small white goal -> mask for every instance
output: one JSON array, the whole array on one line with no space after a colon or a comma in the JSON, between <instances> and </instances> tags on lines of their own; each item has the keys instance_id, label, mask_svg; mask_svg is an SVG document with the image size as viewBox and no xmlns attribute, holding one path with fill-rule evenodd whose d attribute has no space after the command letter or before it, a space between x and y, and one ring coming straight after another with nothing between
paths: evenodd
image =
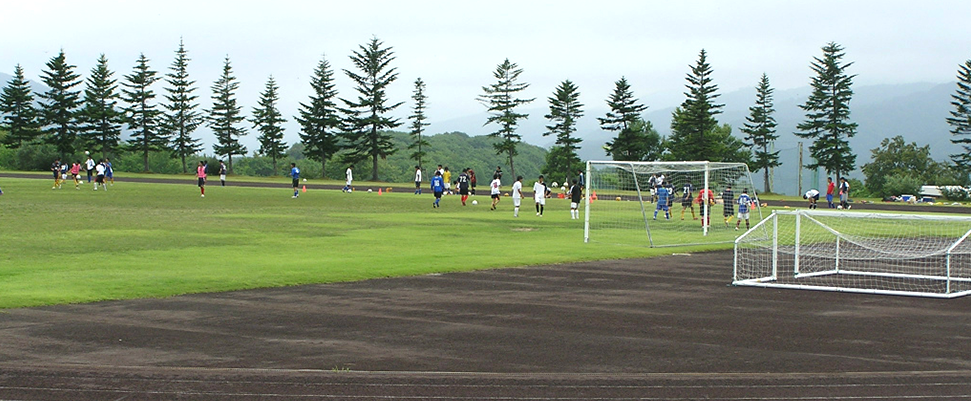
<instances>
[{"instance_id":1,"label":"small white goal","mask_svg":"<svg viewBox=\"0 0 971 401\"><path fill-rule=\"evenodd\" d=\"M971 291L971 217L958 216L844 212L820 210L801 210L797 211L777 211L735 241L733 285L739 285L949 298L968 295Z\"/></svg>"}]
</instances>

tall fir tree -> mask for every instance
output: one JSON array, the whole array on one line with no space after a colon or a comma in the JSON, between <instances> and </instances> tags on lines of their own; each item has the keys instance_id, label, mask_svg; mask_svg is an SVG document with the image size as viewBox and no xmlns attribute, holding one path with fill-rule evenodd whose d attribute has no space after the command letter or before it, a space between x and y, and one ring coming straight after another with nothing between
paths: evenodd
<instances>
[{"instance_id":1,"label":"tall fir tree","mask_svg":"<svg viewBox=\"0 0 971 401\"><path fill-rule=\"evenodd\" d=\"M649 147L656 146L660 148L661 144L661 138L654 129L650 122L643 121L641 115L648 107L638 102L626 77L621 77L615 84L614 90L606 102L610 109L604 117L597 117L602 130L615 131L618 135L604 145L605 152L615 160L636 161L647 161L654 160L653 156L660 155L661 149L652 152Z\"/></svg>"},{"instance_id":2,"label":"tall fir tree","mask_svg":"<svg viewBox=\"0 0 971 401\"><path fill-rule=\"evenodd\" d=\"M151 152L165 150L168 144L167 138L160 128L161 113L157 108L155 91L150 88L158 80L157 73L149 67L149 60L144 54L140 54L132 73L125 76L124 88L122 98L127 104L125 111L127 116L128 128L133 132L129 141L130 148L142 155L144 172L150 171L149 156Z\"/></svg>"},{"instance_id":3,"label":"tall fir tree","mask_svg":"<svg viewBox=\"0 0 971 401\"><path fill-rule=\"evenodd\" d=\"M40 134L40 123L38 119L38 110L33 106L34 98L28 81L25 77L23 68L18 64L15 68L13 77L0 93L0 114L3 114L3 124L8 133L3 142L8 148L15 149L36 139Z\"/></svg>"},{"instance_id":4,"label":"tall fir tree","mask_svg":"<svg viewBox=\"0 0 971 401\"><path fill-rule=\"evenodd\" d=\"M957 89L953 95L951 104L954 108L946 120L951 127L952 137L951 142L961 147L964 151L951 155L952 161L964 172L965 176L971 175L971 58L959 66L957 78Z\"/></svg>"},{"instance_id":5,"label":"tall fir tree","mask_svg":"<svg viewBox=\"0 0 971 401\"><path fill-rule=\"evenodd\" d=\"M848 139L856 135L857 124L850 121L850 109L849 104L853 96L852 82L855 75L848 75L845 70L854 63L841 61L845 55L844 48L832 41L822 48L823 58L815 57L810 69L816 74L811 81L812 92L806 102L800 106L806 113L806 119L797 125L796 136L814 140L810 148L810 154L814 161L804 167L812 169L822 167L830 174L835 174L838 182L842 176L855 168L856 157L849 145Z\"/></svg>"},{"instance_id":6,"label":"tall fir tree","mask_svg":"<svg viewBox=\"0 0 971 401\"><path fill-rule=\"evenodd\" d=\"M413 113L407 118L413 121L410 123L410 132L413 142L408 145L408 149L415 149L409 156L415 160L418 166L421 166L423 157L427 154L428 142L422 135L425 128L431 124L426 122L427 118L425 112L427 105L427 98L424 92L427 85L418 77L415 82L415 86L412 98L414 100Z\"/></svg>"},{"instance_id":7,"label":"tall fir tree","mask_svg":"<svg viewBox=\"0 0 971 401\"><path fill-rule=\"evenodd\" d=\"M515 97L530 86L526 83L518 81L523 71L517 64L511 62L508 58L498 65L493 73L496 83L482 87L483 93L477 100L488 108L490 115L484 125L495 123L499 129L487 135L500 140L493 145L497 155L505 154L508 160L512 178L516 178L514 158L518 154L517 146L521 140L521 135L517 134L518 121L528 119L528 114L517 112L517 108L532 102L536 98L522 99Z\"/></svg>"},{"instance_id":8,"label":"tall fir tree","mask_svg":"<svg viewBox=\"0 0 971 401\"><path fill-rule=\"evenodd\" d=\"M189 58L183 42L180 40L179 48L176 52L176 57L171 66L166 81L168 85L165 89L167 93L165 97L167 103L163 104L164 110L163 127L167 135L171 140L171 147L174 155L181 160L183 174L188 172L187 158L203 150L201 139L192 136L203 120L200 113L196 109L200 106L197 102L198 96L193 93L196 89L194 81L189 79L188 66Z\"/></svg>"},{"instance_id":9,"label":"tall fir tree","mask_svg":"<svg viewBox=\"0 0 971 401\"><path fill-rule=\"evenodd\" d=\"M746 118L746 122L740 131L745 134L745 145L751 147L754 155L754 159L750 167L755 171L763 170L764 176L764 192L771 192L770 181L770 169L781 165L778 151L771 151L772 144L778 137L776 130L777 124L773 115L775 111L773 104L773 94L774 90L771 86L767 74L763 73L757 88L756 101L754 106L749 107L750 115Z\"/></svg>"},{"instance_id":10,"label":"tall fir tree","mask_svg":"<svg viewBox=\"0 0 971 401\"><path fill-rule=\"evenodd\" d=\"M398 127L402 124L399 119L387 115L404 102L389 104L386 91L388 86L397 79L397 69L389 66L395 57L391 47L382 47L383 43L375 37L366 45L359 46L359 51L354 51L350 58L353 64L361 73L359 74L346 69L342 71L356 84L355 90L359 93L356 100L341 99L345 105L344 131L342 136L346 144L343 148L347 151L341 159L348 164L354 164L370 159L372 163L372 171L371 180L378 181L378 160L386 158L397 151L391 135L385 131Z\"/></svg>"},{"instance_id":11,"label":"tall fir tree","mask_svg":"<svg viewBox=\"0 0 971 401\"><path fill-rule=\"evenodd\" d=\"M108 61L105 55L101 54L96 65L92 70L86 82L83 107L79 114L81 123L80 136L83 143L87 145L92 145L94 150L100 151L102 159L113 155L121 140L121 128L125 121L125 113L117 107L119 97L117 80L113 78L114 73L108 68Z\"/></svg>"},{"instance_id":12,"label":"tall fir tree","mask_svg":"<svg viewBox=\"0 0 971 401\"><path fill-rule=\"evenodd\" d=\"M246 119L241 113L242 107L237 104L236 94L239 84L233 74L230 58L226 56L222 73L211 87L213 104L211 109L207 110L209 114L207 120L208 126L213 130L217 141L213 146L214 152L218 155L227 156L227 165L229 172L233 173L232 155L245 155L247 151L246 147L240 143L240 137L246 134L246 129L237 125Z\"/></svg>"},{"instance_id":13,"label":"tall fir tree","mask_svg":"<svg viewBox=\"0 0 971 401\"><path fill-rule=\"evenodd\" d=\"M58 152L64 155L73 154L77 146L78 122L77 113L81 102L79 90L72 90L81 83L80 76L74 72L75 66L67 63L65 54L62 49L59 54L46 63L47 70L42 71L41 80L49 89L45 92L37 95L42 99L40 112L43 131L48 141L56 146Z\"/></svg>"},{"instance_id":14,"label":"tall fir tree","mask_svg":"<svg viewBox=\"0 0 971 401\"><path fill-rule=\"evenodd\" d=\"M286 144L283 140L284 136L284 128L282 124L286 122L278 108L279 98L279 88L271 75L266 82L265 89L260 95L258 106L253 108L251 121L254 127L259 133L257 138L260 144L259 154L271 158L274 172L278 172L277 167L277 160L286 156Z\"/></svg>"},{"instance_id":15,"label":"tall fir tree","mask_svg":"<svg viewBox=\"0 0 971 401\"><path fill-rule=\"evenodd\" d=\"M700 52L698 60L686 77L686 100L674 111L671 126L672 132L668 142L669 157L674 160L695 161L707 160L712 161L724 161L724 157L717 150L719 138L712 137L718 125L715 116L721 113L722 104L713 103L719 95L716 92L718 88L713 82L711 76L713 72L710 65L707 61L707 53L703 48Z\"/></svg>"},{"instance_id":16,"label":"tall fir tree","mask_svg":"<svg viewBox=\"0 0 971 401\"><path fill-rule=\"evenodd\" d=\"M309 104L300 103L299 116L293 118L302 126L299 135L304 146L304 155L310 159L321 163L322 178L326 177L326 161L339 151L338 138L338 133L341 127L341 120L335 100L337 92L332 69L328 61L323 57L314 72L311 82L313 93L310 97Z\"/></svg>"},{"instance_id":17,"label":"tall fir tree","mask_svg":"<svg viewBox=\"0 0 971 401\"><path fill-rule=\"evenodd\" d=\"M543 171L547 176L570 177L578 169L582 168L582 162L577 154L579 146L583 139L577 136L577 121L584 116L583 104L579 102L580 93L578 88L571 80L564 80L555 90L553 96L548 97L550 113L544 116L553 125L547 125L543 136L556 135L555 145L558 149L555 156L553 150L547 155L547 163Z\"/></svg>"}]
</instances>

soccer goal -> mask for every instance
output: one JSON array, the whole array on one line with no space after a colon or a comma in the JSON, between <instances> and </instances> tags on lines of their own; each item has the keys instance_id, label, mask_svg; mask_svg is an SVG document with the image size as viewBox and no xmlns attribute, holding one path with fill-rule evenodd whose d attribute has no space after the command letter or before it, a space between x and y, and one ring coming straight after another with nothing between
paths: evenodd
<instances>
[{"instance_id":1,"label":"soccer goal","mask_svg":"<svg viewBox=\"0 0 971 401\"><path fill-rule=\"evenodd\" d=\"M816 210L776 211L756 227L738 238L735 243L733 284L739 285L950 298L971 294L971 217L874 213L862 213Z\"/></svg>"},{"instance_id":2,"label":"soccer goal","mask_svg":"<svg viewBox=\"0 0 971 401\"><path fill-rule=\"evenodd\" d=\"M748 167L743 163L725 163L701 161L645 162L610 161L588 161L586 166L584 242L591 241L655 247L715 243L731 243L739 233L747 229L747 224L754 225L763 220ZM736 230L739 199L744 191L753 202L748 207L749 222L741 221ZM660 186L669 193L666 204L668 210L667 216L658 198Z\"/></svg>"}]
</instances>

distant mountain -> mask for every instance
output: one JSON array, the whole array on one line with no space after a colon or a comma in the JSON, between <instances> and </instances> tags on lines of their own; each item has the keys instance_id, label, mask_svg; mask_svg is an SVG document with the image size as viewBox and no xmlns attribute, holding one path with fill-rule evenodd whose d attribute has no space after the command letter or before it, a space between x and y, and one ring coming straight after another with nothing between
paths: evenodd
<instances>
[{"instance_id":1,"label":"distant mountain","mask_svg":"<svg viewBox=\"0 0 971 401\"><path fill-rule=\"evenodd\" d=\"M36 93L42 93L47 91L48 89L44 84L29 80L28 80L32 90ZM0 72L0 88L7 86L9 82L13 79L13 76L5 73Z\"/></svg>"},{"instance_id":2,"label":"distant mountain","mask_svg":"<svg viewBox=\"0 0 971 401\"><path fill-rule=\"evenodd\" d=\"M868 162L872 149L878 147L881 139L901 135L908 141L930 146L933 157L937 160L947 160L950 154L958 151L957 147L950 143L951 136L945 120L950 110L950 96L956 87L955 82L941 84L927 83L857 86L851 104L851 119L859 125L857 135L849 141L857 157L857 168ZM776 144L785 165L775 170L774 183L776 191L794 195L798 192L797 174L798 142L803 141L804 165L809 159L809 142L792 134L805 115L798 106L804 103L810 92L809 86L786 90L778 90L774 93L775 117L778 123L777 131L780 137ZM608 112L606 107L588 105L584 116L578 123L578 131L584 139L580 153L583 159L608 159L602 149L603 144L612 139L613 134L601 130L596 119ZM755 86L723 94L717 100L725 105L723 113L717 116L719 122L730 124L736 137L742 136L739 130L749 113L747 108L755 103ZM553 145L555 138L542 136L547 121L541 117L549 110L539 107L525 110L531 117L521 125L519 130L525 142L548 148ZM435 131L460 131L475 135L488 134L494 127L482 127L488 114L482 113L434 123L431 128ZM644 116L664 136L670 135L671 114L678 105L650 105ZM819 172L816 181L811 171L803 171L803 190L820 185L825 179L824 172ZM756 176L757 187L761 189L761 180Z\"/></svg>"}]
</instances>

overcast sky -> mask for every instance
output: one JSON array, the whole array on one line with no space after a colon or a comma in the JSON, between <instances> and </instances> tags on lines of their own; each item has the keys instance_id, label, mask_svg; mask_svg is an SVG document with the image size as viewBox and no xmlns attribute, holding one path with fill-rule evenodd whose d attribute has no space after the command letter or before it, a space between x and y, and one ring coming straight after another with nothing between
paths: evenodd
<instances>
[{"instance_id":1,"label":"overcast sky","mask_svg":"<svg viewBox=\"0 0 971 401\"><path fill-rule=\"evenodd\" d=\"M10 75L19 62L30 79L37 80L46 63L63 48L69 61L85 78L102 52L119 79L130 73L140 52L147 55L154 70L167 73L181 37L191 57L189 75L196 81L202 107L209 107L212 86L228 54L240 83L239 100L248 115L271 74L281 87L281 111L289 118L310 95L309 78L323 56L334 66L340 97L353 96L351 83L341 70L352 68L348 56L375 36L394 49L399 80L388 89L391 101L407 101L394 115L408 116L414 80L420 76L426 83L431 123L483 112L485 107L475 100L484 86L494 82L492 72L506 57L524 69L521 80L531 85L525 96L538 98L530 107L547 107L546 99L560 82L568 78L578 85L587 108L601 108L620 77L627 76L637 97L650 107L674 106L683 99L684 77L704 47L722 93L755 86L764 71L775 88L786 89L808 85L811 72L808 65L828 41L844 45L857 85L953 81L959 64L971 58L971 1L641 1L634 0L480 1L298 1L282 0L190 1L0 0L1 71ZM287 131L288 142L297 141L296 127Z\"/></svg>"}]
</instances>

